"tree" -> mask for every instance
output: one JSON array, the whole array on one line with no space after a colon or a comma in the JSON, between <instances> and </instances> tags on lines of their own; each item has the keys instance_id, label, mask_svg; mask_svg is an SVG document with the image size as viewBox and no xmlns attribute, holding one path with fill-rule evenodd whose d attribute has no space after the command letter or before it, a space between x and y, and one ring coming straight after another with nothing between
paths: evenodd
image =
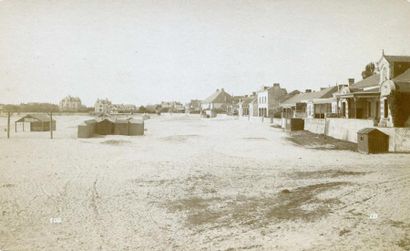
<instances>
[{"instance_id":1,"label":"tree","mask_svg":"<svg viewBox=\"0 0 410 251\"><path fill-rule=\"evenodd\" d=\"M144 106L140 106L138 110L139 113L146 113L147 111L147 110Z\"/></svg>"},{"instance_id":2,"label":"tree","mask_svg":"<svg viewBox=\"0 0 410 251\"><path fill-rule=\"evenodd\" d=\"M365 70L363 71L362 72L362 78L365 79L375 74L376 73L375 70L375 64L371 62L372 63L370 63L365 66Z\"/></svg>"}]
</instances>

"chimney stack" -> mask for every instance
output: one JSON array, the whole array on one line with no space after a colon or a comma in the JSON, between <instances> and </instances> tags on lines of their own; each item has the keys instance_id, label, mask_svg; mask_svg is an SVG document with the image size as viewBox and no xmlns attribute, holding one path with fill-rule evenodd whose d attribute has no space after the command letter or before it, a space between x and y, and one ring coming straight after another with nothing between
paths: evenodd
<instances>
[{"instance_id":1,"label":"chimney stack","mask_svg":"<svg viewBox=\"0 0 410 251\"><path fill-rule=\"evenodd\" d=\"M355 79L353 78L349 78L348 81L348 86L352 85L353 83L354 85Z\"/></svg>"},{"instance_id":2,"label":"chimney stack","mask_svg":"<svg viewBox=\"0 0 410 251\"><path fill-rule=\"evenodd\" d=\"M313 91L310 89L306 89L305 92L307 93L311 93Z\"/></svg>"},{"instance_id":3,"label":"chimney stack","mask_svg":"<svg viewBox=\"0 0 410 251\"><path fill-rule=\"evenodd\" d=\"M274 83L273 86L276 87L280 87L280 84L278 83Z\"/></svg>"}]
</instances>

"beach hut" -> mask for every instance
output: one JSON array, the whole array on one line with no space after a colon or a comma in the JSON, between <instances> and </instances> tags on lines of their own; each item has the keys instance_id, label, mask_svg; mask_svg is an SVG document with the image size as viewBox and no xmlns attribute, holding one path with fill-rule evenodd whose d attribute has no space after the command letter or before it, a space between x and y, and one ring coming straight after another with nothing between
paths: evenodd
<instances>
[{"instance_id":1,"label":"beach hut","mask_svg":"<svg viewBox=\"0 0 410 251\"><path fill-rule=\"evenodd\" d=\"M85 121L78 126L78 138L88 138L92 137L96 134L101 135L124 135L129 136L140 135L144 135L144 121L131 118L125 119L114 119L105 117L103 118L99 118Z\"/></svg>"},{"instance_id":2,"label":"beach hut","mask_svg":"<svg viewBox=\"0 0 410 251\"><path fill-rule=\"evenodd\" d=\"M97 121L95 128L95 134L104 135L110 135L114 134L115 122L113 119L109 118L102 118L101 120Z\"/></svg>"},{"instance_id":3,"label":"beach hut","mask_svg":"<svg viewBox=\"0 0 410 251\"><path fill-rule=\"evenodd\" d=\"M362 129L357 132L358 142L358 151L362 153L384 153L388 152L389 148L389 135L386 134L375 128L366 128Z\"/></svg>"},{"instance_id":4,"label":"beach hut","mask_svg":"<svg viewBox=\"0 0 410 251\"><path fill-rule=\"evenodd\" d=\"M133 136L140 135L144 135L144 121L142 120L130 119L129 122L129 128L128 135Z\"/></svg>"},{"instance_id":5,"label":"beach hut","mask_svg":"<svg viewBox=\"0 0 410 251\"><path fill-rule=\"evenodd\" d=\"M93 120L88 120L83 122L83 123L78 126L78 138L89 138L94 136L96 124L97 122L96 120L92 119Z\"/></svg>"},{"instance_id":6,"label":"beach hut","mask_svg":"<svg viewBox=\"0 0 410 251\"><path fill-rule=\"evenodd\" d=\"M17 133L17 125L19 124L23 125L22 126L24 132L24 127L25 123L29 123L30 125L30 131L50 131L50 124L53 131L57 130L56 129L56 122L53 118L52 123L49 122L51 121L50 116L43 114L27 114L15 122L15 130Z\"/></svg>"},{"instance_id":7,"label":"beach hut","mask_svg":"<svg viewBox=\"0 0 410 251\"><path fill-rule=\"evenodd\" d=\"M143 135L144 133L144 121L142 120L138 120L130 118L128 119L119 119L115 121L114 132L115 135L126 135L130 136L137 135Z\"/></svg>"}]
</instances>

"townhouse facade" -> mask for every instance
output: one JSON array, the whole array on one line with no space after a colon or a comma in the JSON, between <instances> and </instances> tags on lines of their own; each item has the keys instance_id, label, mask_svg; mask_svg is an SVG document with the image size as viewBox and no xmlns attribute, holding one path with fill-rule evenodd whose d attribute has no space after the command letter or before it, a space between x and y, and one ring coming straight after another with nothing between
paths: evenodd
<instances>
[{"instance_id":1,"label":"townhouse facade","mask_svg":"<svg viewBox=\"0 0 410 251\"><path fill-rule=\"evenodd\" d=\"M59 110L65 112L76 112L80 111L83 107L81 101L79 97L74 97L69 95L61 100L59 103Z\"/></svg>"},{"instance_id":2,"label":"townhouse facade","mask_svg":"<svg viewBox=\"0 0 410 251\"><path fill-rule=\"evenodd\" d=\"M285 96L287 92L285 88L281 88L279 83L275 83L270 87L264 86L257 92L258 112L258 116L263 117L273 117L276 113L280 113L280 102L281 98Z\"/></svg>"}]
</instances>

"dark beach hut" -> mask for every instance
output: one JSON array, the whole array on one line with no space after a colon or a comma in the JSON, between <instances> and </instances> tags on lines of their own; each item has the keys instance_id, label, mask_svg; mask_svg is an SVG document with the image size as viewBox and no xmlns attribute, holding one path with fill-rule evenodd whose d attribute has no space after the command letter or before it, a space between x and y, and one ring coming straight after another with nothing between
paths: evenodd
<instances>
[{"instance_id":1,"label":"dark beach hut","mask_svg":"<svg viewBox=\"0 0 410 251\"><path fill-rule=\"evenodd\" d=\"M94 133L95 133L95 129L97 121L93 119L89 120L88 120L78 126L78 138L88 138L93 137Z\"/></svg>"},{"instance_id":2,"label":"dark beach hut","mask_svg":"<svg viewBox=\"0 0 410 251\"><path fill-rule=\"evenodd\" d=\"M115 125L114 134L119 135L127 135L131 136L136 135L143 135L144 131L144 124L143 120L138 120L130 118L128 119L115 120Z\"/></svg>"},{"instance_id":3,"label":"dark beach hut","mask_svg":"<svg viewBox=\"0 0 410 251\"><path fill-rule=\"evenodd\" d=\"M115 123L114 134L117 135L129 135L129 120L125 119L121 119L123 120L116 120Z\"/></svg>"},{"instance_id":4,"label":"dark beach hut","mask_svg":"<svg viewBox=\"0 0 410 251\"><path fill-rule=\"evenodd\" d=\"M50 131L50 127L51 125L53 131L57 130L56 129L56 122L53 118L52 123L50 117L50 116L43 114L27 114L15 122L15 131L17 131L17 126L19 123L22 124L23 132L25 123L29 123L30 125L30 131Z\"/></svg>"},{"instance_id":5,"label":"dark beach hut","mask_svg":"<svg viewBox=\"0 0 410 251\"><path fill-rule=\"evenodd\" d=\"M142 120L130 119L129 122L129 128L128 135L132 136L139 135L144 135L144 121Z\"/></svg>"},{"instance_id":6,"label":"dark beach hut","mask_svg":"<svg viewBox=\"0 0 410 251\"><path fill-rule=\"evenodd\" d=\"M358 140L358 151L362 153L384 153L388 152L389 148L389 135L386 134L375 128L366 128L362 129L357 132Z\"/></svg>"},{"instance_id":7,"label":"dark beach hut","mask_svg":"<svg viewBox=\"0 0 410 251\"><path fill-rule=\"evenodd\" d=\"M140 135L144 135L144 121L131 118L125 119L113 119L109 117L104 117L85 121L78 126L78 138L89 138L95 135L93 134L104 135L122 135L131 136Z\"/></svg>"},{"instance_id":8,"label":"dark beach hut","mask_svg":"<svg viewBox=\"0 0 410 251\"><path fill-rule=\"evenodd\" d=\"M101 135L110 135L114 134L114 130L115 124L114 120L113 120L109 118L104 118L99 121L98 120L95 126L95 133Z\"/></svg>"}]
</instances>

